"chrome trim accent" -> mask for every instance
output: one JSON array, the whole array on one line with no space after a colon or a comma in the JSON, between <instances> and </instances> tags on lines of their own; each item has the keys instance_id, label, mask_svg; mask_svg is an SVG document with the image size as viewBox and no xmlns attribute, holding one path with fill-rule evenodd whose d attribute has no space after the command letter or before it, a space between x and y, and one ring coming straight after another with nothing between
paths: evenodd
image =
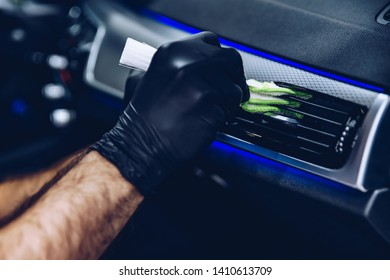
<instances>
[{"instance_id":1,"label":"chrome trim accent","mask_svg":"<svg viewBox=\"0 0 390 280\"><path fill-rule=\"evenodd\" d=\"M97 26L97 32L93 41L90 53L88 59L86 67L84 73L84 80L86 83L99 90L113 95L120 98L123 96L123 93L119 90L106 84L101 82L95 78L95 69L100 49L106 34L106 28L102 22L90 11L89 15Z\"/></svg>"},{"instance_id":2,"label":"chrome trim accent","mask_svg":"<svg viewBox=\"0 0 390 280\"><path fill-rule=\"evenodd\" d=\"M386 25L390 23L390 22L387 18L386 20L385 17L389 12L390 14L390 5L388 4L378 15L376 19L376 20L379 24Z\"/></svg>"},{"instance_id":3,"label":"chrome trim accent","mask_svg":"<svg viewBox=\"0 0 390 280\"><path fill-rule=\"evenodd\" d=\"M357 151L359 157L353 158L351 154L349 162L356 160L361 160L357 175L357 179L356 184L363 189L366 189L370 186L364 187L364 179L366 175L369 160L371 152L371 148L374 144L375 136L387 107L389 106L390 98L388 95L380 94L376 99L369 112L368 113L366 118L371 117L368 123L363 124L362 131L363 135L357 140L361 140L360 145L354 148L355 151L357 147L361 148ZM370 115L372 110L376 110L375 114ZM388 187L386 186L374 186L377 188L384 187Z\"/></svg>"}]
</instances>

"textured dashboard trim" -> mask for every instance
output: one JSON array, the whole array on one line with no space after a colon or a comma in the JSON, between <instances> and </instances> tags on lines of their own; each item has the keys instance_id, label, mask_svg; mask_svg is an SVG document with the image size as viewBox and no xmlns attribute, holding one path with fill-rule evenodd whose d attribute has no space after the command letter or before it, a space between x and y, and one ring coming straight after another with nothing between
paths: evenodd
<instances>
[{"instance_id":1,"label":"textured dashboard trim","mask_svg":"<svg viewBox=\"0 0 390 280\"><path fill-rule=\"evenodd\" d=\"M360 87L378 92L384 92L383 88L359 81L318 69L281 57L240 44L233 41L222 38L220 38L220 41L223 45L234 48L238 50L268 59L277 62L310 72L319 75ZM148 9L143 9L142 14L160 22L164 24L184 31L193 34L201 32L202 30L192 27L170 18L163 15L157 13Z\"/></svg>"}]
</instances>

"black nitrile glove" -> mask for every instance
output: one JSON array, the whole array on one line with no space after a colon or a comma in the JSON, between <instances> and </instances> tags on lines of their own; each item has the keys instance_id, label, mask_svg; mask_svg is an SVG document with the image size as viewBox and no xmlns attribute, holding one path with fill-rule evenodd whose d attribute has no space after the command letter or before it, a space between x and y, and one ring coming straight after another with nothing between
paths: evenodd
<instances>
[{"instance_id":1,"label":"black nitrile glove","mask_svg":"<svg viewBox=\"0 0 390 280\"><path fill-rule=\"evenodd\" d=\"M145 196L153 194L160 182L176 168L194 156L203 148L213 140L216 132L234 112L239 107L240 101L246 101L249 97L249 92L246 85L241 57L237 51L232 49L221 48L217 36L209 32L204 32L160 47L153 58L149 69L136 86L129 105L121 116L115 127L92 147L115 165L126 179L135 185L138 190Z\"/></svg>"},{"instance_id":2,"label":"black nitrile glove","mask_svg":"<svg viewBox=\"0 0 390 280\"><path fill-rule=\"evenodd\" d=\"M131 69L129 72L129 74L126 82L124 96L123 100L123 104L125 104L127 106L131 100L132 97L136 87L141 79L142 79L146 72L142 70L136 69Z\"/></svg>"}]
</instances>

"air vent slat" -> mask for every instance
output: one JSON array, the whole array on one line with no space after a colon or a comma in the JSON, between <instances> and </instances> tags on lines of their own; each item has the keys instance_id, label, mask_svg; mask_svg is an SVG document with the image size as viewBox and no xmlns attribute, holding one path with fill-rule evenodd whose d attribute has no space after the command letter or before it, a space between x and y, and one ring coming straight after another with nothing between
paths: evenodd
<instances>
[{"instance_id":1,"label":"air vent slat","mask_svg":"<svg viewBox=\"0 0 390 280\"><path fill-rule=\"evenodd\" d=\"M315 114L299 109L291 108L289 108L289 110L297 113L302 114L302 115L311 117L315 119L319 119L320 121L327 122L337 125L341 126L342 124L341 122L337 122L329 119L328 117L328 119L324 117L320 116L320 114L315 115Z\"/></svg>"},{"instance_id":2,"label":"air vent slat","mask_svg":"<svg viewBox=\"0 0 390 280\"><path fill-rule=\"evenodd\" d=\"M325 147L325 148L329 148L330 145L315 141L311 139L306 138L299 136L297 136L298 139L306 142L311 143L315 145Z\"/></svg>"},{"instance_id":3,"label":"air vent slat","mask_svg":"<svg viewBox=\"0 0 390 280\"><path fill-rule=\"evenodd\" d=\"M342 124L343 123L348 119L348 114L342 113L338 111L329 109L324 107L319 107L302 103L301 102L301 106L296 109L307 114L308 114L323 118L323 119L331 121ZM295 110L295 108L289 108L289 110Z\"/></svg>"},{"instance_id":4,"label":"air vent slat","mask_svg":"<svg viewBox=\"0 0 390 280\"><path fill-rule=\"evenodd\" d=\"M300 149L306 152L308 152L314 154L318 156L318 155L322 155L322 154L312 150L302 147L300 147Z\"/></svg>"},{"instance_id":5,"label":"air vent slat","mask_svg":"<svg viewBox=\"0 0 390 280\"><path fill-rule=\"evenodd\" d=\"M344 111L342 111L338 110L333 107L329 107L321 105L317 103L312 102L309 100L304 100L294 97L290 97L291 100L297 101L303 104L306 104L320 108L326 109L330 111L345 115L348 115L348 112Z\"/></svg>"},{"instance_id":6,"label":"air vent slat","mask_svg":"<svg viewBox=\"0 0 390 280\"><path fill-rule=\"evenodd\" d=\"M333 133L333 134L308 127L302 125L297 122L295 125L293 124L286 125L286 123L273 118L268 117L264 117L264 120L260 123L266 126L272 126L272 128L288 133L303 137L305 138L312 139L315 141L328 144L334 144L337 140L337 134ZM260 125L257 122L256 125ZM252 124L253 126L253 121Z\"/></svg>"},{"instance_id":7,"label":"air vent slat","mask_svg":"<svg viewBox=\"0 0 390 280\"><path fill-rule=\"evenodd\" d=\"M329 122L323 119L310 116L311 115L305 115L304 119L298 120L299 124L309 128L322 131L330 134L337 135L341 132L343 128L343 124L336 124L332 122Z\"/></svg>"},{"instance_id":8,"label":"air vent slat","mask_svg":"<svg viewBox=\"0 0 390 280\"><path fill-rule=\"evenodd\" d=\"M338 137L335 135L337 134L333 134L326 132L316 129L308 127L301 125L296 125L299 127L303 129L303 130L307 130L310 133L316 133L328 136L332 138Z\"/></svg>"},{"instance_id":9,"label":"air vent slat","mask_svg":"<svg viewBox=\"0 0 390 280\"><path fill-rule=\"evenodd\" d=\"M249 125L246 123L241 122L237 122L235 125L237 130L241 130L249 136L247 137L253 137L260 138L258 137L268 138L271 140L278 141L282 143L293 143L300 146L319 152L323 152L330 147L331 142L321 142L319 139L315 140L306 138L296 133L300 132L297 130L291 130L291 127L284 130L280 130L276 128L261 124Z\"/></svg>"},{"instance_id":10,"label":"air vent slat","mask_svg":"<svg viewBox=\"0 0 390 280\"><path fill-rule=\"evenodd\" d=\"M305 92L311 94L312 94L313 98L309 100L303 100L299 99L303 102L306 101L328 108L332 108L334 110L340 111L349 114L353 113L357 106L356 107L357 104L338 98L307 89L297 86L285 83L275 82L278 86L280 86L293 89L294 90Z\"/></svg>"},{"instance_id":11,"label":"air vent slat","mask_svg":"<svg viewBox=\"0 0 390 280\"><path fill-rule=\"evenodd\" d=\"M298 126L299 130L298 135L305 138L312 139L313 141L317 141L322 143L326 143L330 145L334 144L338 139L339 138L335 135L318 131L313 129L309 129L305 127L301 126Z\"/></svg>"}]
</instances>

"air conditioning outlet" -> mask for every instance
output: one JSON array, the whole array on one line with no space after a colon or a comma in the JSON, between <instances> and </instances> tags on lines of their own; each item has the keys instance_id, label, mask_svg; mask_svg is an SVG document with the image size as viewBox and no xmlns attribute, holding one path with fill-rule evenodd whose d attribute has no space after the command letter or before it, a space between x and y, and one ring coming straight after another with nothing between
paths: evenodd
<instances>
[{"instance_id":1,"label":"air conditioning outlet","mask_svg":"<svg viewBox=\"0 0 390 280\"><path fill-rule=\"evenodd\" d=\"M311 98L304 98L290 95L284 98L295 102L287 102L295 106L286 105L281 107L281 113L273 114L253 114L240 109L235 119L228 123L223 132L251 143L298 159L329 168L337 169L344 165L357 139L357 133L368 110L366 107L338 98L315 91L286 83L276 82L277 86L288 88L305 94Z\"/></svg>"}]
</instances>

